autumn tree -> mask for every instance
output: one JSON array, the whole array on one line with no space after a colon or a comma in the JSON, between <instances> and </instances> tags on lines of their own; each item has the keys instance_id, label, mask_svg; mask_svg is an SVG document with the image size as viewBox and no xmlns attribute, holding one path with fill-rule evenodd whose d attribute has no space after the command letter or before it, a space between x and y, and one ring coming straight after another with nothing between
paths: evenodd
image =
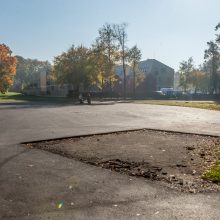
<instances>
[{"instance_id":1,"label":"autumn tree","mask_svg":"<svg viewBox=\"0 0 220 220\"><path fill-rule=\"evenodd\" d=\"M95 71L97 72L98 84L100 84L101 90L103 95L104 90L106 82L111 74L111 79L113 76L109 69L109 61L108 56L105 54L104 49L102 44L99 44L99 42L96 42L96 43L92 45L91 57L92 61L95 65Z\"/></svg>"},{"instance_id":2,"label":"autumn tree","mask_svg":"<svg viewBox=\"0 0 220 220\"><path fill-rule=\"evenodd\" d=\"M178 69L179 77L179 87L181 87L182 88L184 92L186 92L190 86L191 82L191 75L194 69L193 60L191 56L187 61L182 61L180 64L179 71Z\"/></svg>"},{"instance_id":3,"label":"autumn tree","mask_svg":"<svg viewBox=\"0 0 220 220\"><path fill-rule=\"evenodd\" d=\"M136 95L136 88L137 76L136 78L138 71L139 73L138 66L139 61L140 63L141 57L141 52L139 48L136 45L132 47L128 52L128 58L130 65L131 63L133 74L133 96L135 99Z\"/></svg>"},{"instance_id":4,"label":"autumn tree","mask_svg":"<svg viewBox=\"0 0 220 220\"><path fill-rule=\"evenodd\" d=\"M63 53L59 56L55 57L54 64L54 69L53 71L56 78L59 84L63 85L64 84L71 84L78 93L81 87L83 87L83 89L88 90L92 85L97 83L97 73L95 70L95 65L93 61L93 59L91 59L91 50L87 48L82 46L77 46L79 47L72 46L68 51Z\"/></svg>"},{"instance_id":5,"label":"autumn tree","mask_svg":"<svg viewBox=\"0 0 220 220\"><path fill-rule=\"evenodd\" d=\"M12 56L12 52L9 47L4 44L0 44L0 92L4 94L13 83L13 79L16 73L16 58Z\"/></svg>"},{"instance_id":6,"label":"autumn tree","mask_svg":"<svg viewBox=\"0 0 220 220\"><path fill-rule=\"evenodd\" d=\"M115 33L113 29L113 25L106 23L108 24L102 25L104 26L99 29L99 35L96 40L94 47L98 49L98 56L103 56L101 57L105 59L103 61L104 69L105 69L102 75L102 88L104 87L104 83L107 82L109 83L111 90L112 88L115 77L114 67L116 63L118 60L118 46L116 41L116 37Z\"/></svg>"},{"instance_id":7,"label":"autumn tree","mask_svg":"<svg viewBox=\"0 0 220 220\"><path fill-rule=\"evenodd\" d=\"M207 84L208 78L207 73L199 69L194 69L191 73L190 82L193 88L194 88L194 92L196 95L197 91L207 92L208 88L208 82Z\"/></svg>"},{"instance_id":8,"label":"autumn tree","mask_svg":"<svg viewBox=\"0 0 220 220\"><path fill-rule=\"evenodd\" d=\"M207 42L208 47L209 48L205 50L205 54L204 57L206 61L210 63L210 70L209 68L210 76L210 94L217 93L218 91L218 82L219 84L218 68L220 56L219 48L217 44L215 42L211 41L209 42Z\"/></svg>"}]
</instances>

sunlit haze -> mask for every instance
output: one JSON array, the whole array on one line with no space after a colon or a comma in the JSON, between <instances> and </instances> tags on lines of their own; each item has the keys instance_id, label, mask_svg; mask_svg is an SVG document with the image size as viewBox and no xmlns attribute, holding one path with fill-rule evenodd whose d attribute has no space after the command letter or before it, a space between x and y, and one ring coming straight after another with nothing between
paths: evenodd
<instances>
[{"instance_id":1,"label":"sunlit haze","mask_svg":"<svg viewBox=\"0 0 220 220\"><path fill-rule=\"evenodd\" d=\"M26 58L35 58L52 62L53 58L69 48L72 44L90 46L98 35L98 30L104 23L120 23L125 22L129 25L127 29L128 35L128 46L131 47L137 43L142 52L142 59L154 58L172 67L177 70L180 62L187 59L192 56L197 66L203 62L204 51L206 48L206 42L215 38L215 27L220 20L220 13L219 15L220 4L220 0L136 0L138 1L129 0L70 0L0 0L0 24L1 28L0 43L5 43L12 49L13 54L20 55Z\"/></svg>"}]
</instances>

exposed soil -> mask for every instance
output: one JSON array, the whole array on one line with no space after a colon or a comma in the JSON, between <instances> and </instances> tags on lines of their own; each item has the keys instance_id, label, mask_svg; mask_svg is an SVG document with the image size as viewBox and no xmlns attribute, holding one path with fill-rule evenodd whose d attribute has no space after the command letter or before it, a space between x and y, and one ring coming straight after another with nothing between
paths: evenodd
<instances>
[{"instance_id":1,"label":"exposed soil","mask_svg":"<svg viewBox=\"0 0 220 220\"><path fill-rule=\"evenodd\" d=\"M146 178L158 181L162 184L181 191L194 193L208 191L220 191L220 184L216 184L206 181L201 178L202 173L213 165L213 161L220 159L220 138L205 136L156 131L143 129L145 130L126 132L120 132L102 135L97 135L48 141L27 144L27 146L48 151L93 165L113 170L117 172L133 176Z\"/></svg>"}]
</instances>

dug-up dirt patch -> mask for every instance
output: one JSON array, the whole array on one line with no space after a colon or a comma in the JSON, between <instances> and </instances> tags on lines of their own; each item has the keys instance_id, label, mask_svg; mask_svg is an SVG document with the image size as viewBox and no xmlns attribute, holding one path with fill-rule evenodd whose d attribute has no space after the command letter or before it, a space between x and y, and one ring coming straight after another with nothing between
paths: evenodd
<instances>
[{"instance_id":1,"label":"dug-up dirt patch","mask_svg":"<svg viewBox=\"0 0 220 220\"><path fill-rule=\"evenodd\" d=\"M171 188L179 190L183 192L190 192L192 193L208 191L220 191L220 184L214 184L202 179L201 176L205 170L209 169L213 164L213 162L220 159L220 138L205 136L148 130L144 129L139 131L120 132L101 135L95 135L83 137L76 137L58 140L45 141L27 144L28 147L35 148L48 151L89 164L112 170L121 173L137 177L141 177L156 181Z\"/></svg>"}]
</instances>

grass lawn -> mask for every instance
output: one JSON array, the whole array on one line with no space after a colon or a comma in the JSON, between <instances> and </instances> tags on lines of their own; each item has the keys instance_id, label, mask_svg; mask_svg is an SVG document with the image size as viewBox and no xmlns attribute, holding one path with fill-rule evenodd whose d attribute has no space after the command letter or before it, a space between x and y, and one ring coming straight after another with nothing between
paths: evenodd
<instances>
[{"instance_id":1,"label":"grass lawn","mask_svg":"<svg viewBox=\"0 0 220 220\"><path fill-rule=\"evenodd\" d=\"M213 101L185 101L167 100L145 100L141 101L136 101L136 103L147 104L164 105L173 106L190 107L199 108L203 109L216 110L220 111L220 101L217 102Z\"/></svg>"},{"instance_id":2,"label":"grass lawn","mask_svg":"<svg viewBox=\"0 0 220 220\"><path fill-rule=\"evenodd\" d=\"M55 97L37 96L28 96L20 94L20 93L9 92L5 94L1 94L0 92L0 103L11 103L28 102L41 102L62 103L69 103L73 102L73 100L69 98L61 97Z\"/></svg>"},{"instance_id":3,"label":"grass lawn","mask_svg":"<svg viewBox=\"0 0 220 220\"><path fill-rule=\"evenodd\" d=\"M204 173L202 177L204 179L209 180L215 183L220 183L220 160L219 160L217 161L216 161L213 167L211 167L213 168L209 170Z\"/></svg>"}]
</instances>

